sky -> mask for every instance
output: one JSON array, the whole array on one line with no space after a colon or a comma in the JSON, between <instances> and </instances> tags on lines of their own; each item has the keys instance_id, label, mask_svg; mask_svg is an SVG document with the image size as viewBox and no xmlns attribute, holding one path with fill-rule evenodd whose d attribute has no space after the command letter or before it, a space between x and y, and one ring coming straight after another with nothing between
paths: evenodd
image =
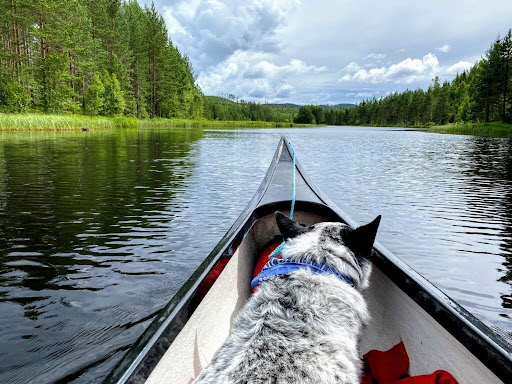
<instances>
[{"instance_id":1,"label":"sky","mask_svg":"<svg viewBox=\"0 0 512 384\"><path fill-rule=\"evenodd\" d=\"M198 83L205 95L235 94L240 99L260 102L310 104L354 103L374 96L378 98L395 91L428 87L435 76L449 80L481 58L499 33L502 37L512 26L512 0L254 0L155 0L155 5L163 16L173 43L190 58L196 73ZM151 0L142 0L142 4L151 4Z\"/></svg>"}]
</instances>

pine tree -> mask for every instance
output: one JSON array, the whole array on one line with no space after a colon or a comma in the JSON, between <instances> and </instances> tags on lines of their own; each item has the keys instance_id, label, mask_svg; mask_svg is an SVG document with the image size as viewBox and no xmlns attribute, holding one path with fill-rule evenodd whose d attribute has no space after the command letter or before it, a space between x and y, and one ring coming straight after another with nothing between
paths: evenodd
<instances>
[{"instance_id":1,"label":"pine tree","mask_svg":"<svg viewBox=\"0 0 512 384\"><path fill-rule=\"evenodd\" d=\"M149 86L148 70L147 65L148 60L147 56L148 48L146 38L147 34L146 30L147 26L147 16L136 1L130 0L125 6L129 29L129 48L133 55L130 71L131 77L131 94L133 95L135 104L135 115L140 118L145 118L149 116L147 103Z\"/></svg>"},{"instance_id":2,"label":"pine tree","mask_svg":"<svg viewBox=\"0 0 512 384\"><path fill-rule=\"evenodd\" d=\"M160 116L160 87L162 79L162 73L161 73L164 55L168 40L166 27L162 16L157 13L157 12L153 2L150 8L146 8L145 12L147 16L146 38L148 42L148 50L147 54L149 61L149 69L150 77L149 81L150 87L150 117Z\"/></svg>"},{"instance_id":3,"label":"pine tree","mask_svg":"<svg viewBox=\"0 0 512 384\"><path fill-rule=\"evenodd\" d=\"M486 54L486 60L484 60L485 65L482 69L484 70L483 77L484 83L483 83L486 101L486 117L485 121L487 122L496 120L498 116L500 108L500 104L499 100L500 96L500 87L499 83L502 78L503 65L502 64L502 40L498 37Z\"/></svg>"},{"instance_id":4,"label":"pine tree","mask_svg":"<svg viewBox=\"0 0 512 384\"><path fill-rule=\"evenodd\" d=\"M510 102L510 97L509 99L512 65L512 29L509 29L508 33L506 34L501 43L501 55L502 66L501 81L500 81L502 88L502 104L501 117L503 122L511 122L511 117L509 111L508 105Z\"/></svg>"},{"instance_id":5,"label":"pine tree","mask_svg":"<svg viewBox=\"0 0 512 384\"><path fill-rule=\"evenodd\" d=\"M153 111L152 116L162 116L161 105L168 104L173 115L183 117L198 117L202 115L203 96L196 86L190 62L179 54L164 54L173 49L162 18L156 11L155 6L143 10L135 0L0 0L0 83L2 96L0 110L25 110L28 94L30 107L46 112L73 112L96 113L97 107L89 109L86 98L91 97L89 89L98 86L94 76L106 70L109 75L115 74L124 102L123 114L146 117ZM172 55L172 63L165 62ZM112 110L108 107L101 110Z\"/></svg>"}]
</instances>

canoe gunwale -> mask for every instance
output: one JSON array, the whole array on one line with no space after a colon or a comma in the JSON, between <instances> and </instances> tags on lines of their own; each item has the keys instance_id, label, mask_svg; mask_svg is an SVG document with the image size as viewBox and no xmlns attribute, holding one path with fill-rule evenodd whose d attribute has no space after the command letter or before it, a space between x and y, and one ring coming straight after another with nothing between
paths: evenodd
<instances>
[{"instance_id":1,"label":"canoe gunwale","mask_svg":"<svg viewBox=\"0 0 512 384\"><path fill-rule=\"evenodd\" d=\"M236 247L258 219L277 210L288 210L290 206L289 198L259 205L269 188L283 151L287 151L291 159L292 151L285 137L282 137L266 175L252 199L225 235L138 339L106 378L104 382L122 384L132 381L143 382L149 375L161 356L165 353L165 343L170 344L180 330L180 316L190 317L194 309L190 306L198 287L220 258L227 255L230 247ZM405 293L471 352L477 358L504 382L512 376L512 352L509 346L485 325L377 241L374 245L375 256L374 263L383 272ZM306 183L306 187L316 195L321 203L310 201L296 201L296 210L313 212L331 221L340 220L355 228L358 224L353 220L314 185L297 161L296 168ZM165 339L162 349L161 340Z\"/></svg>"}]
</instances>

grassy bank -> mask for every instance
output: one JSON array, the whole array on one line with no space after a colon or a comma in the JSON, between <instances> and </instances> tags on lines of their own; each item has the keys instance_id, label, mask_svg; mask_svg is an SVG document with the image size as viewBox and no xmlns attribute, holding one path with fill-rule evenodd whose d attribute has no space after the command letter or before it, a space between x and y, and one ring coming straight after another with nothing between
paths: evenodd
<instances>
[{"instance_id":1,"label":"grassy bank","mask_svg":"<svg viewBox=\"0 0 512 384\"><path fill-rule=\"evenodd\" d=\"M150 119L138 120L134 118L124 117L97 117L77 115L53 115L37 114L0 114L0 130L5 131L69 131L86 129L89 130L140 127L167 127L204 128L208 127L219 128L273 128L304 127L309 125L302 124L256 121L219 121L199 120L177 119Z\"/></svg>"},{"instance_id":2,"label":"grassy bank","mask_svg":"<svg viewBox=\"0 0 512 384\"><path fill-rule=\"evenodd\" d=\"M137 119L125 117L97 117L77 115L56 115L34 114L0 114L0 130L7 131L65 131L80 130L84 128L88 130L121 128L130 127L136 127L138 123Z\"/></svg>"},{"instance_id":3,"label":"grassy bank","mask_svg":"<svg viewBox=\"0 0 512 384\"><path fill-rule=\"evenodd\" d=\"M470 135L500 138L512 138L512 124L507 124L496 122L491 123L461 123L430 127L427 132L441 133L446 134L453 134Z\"/></svg>"},{"instance_id":4,"label":"grassy bank","mask_svg":"<svg viewBox=\"0 0 512 384\"><path fill-rule=\"evenodd\" d=\"M138 121L141 127L156 127L160 126L165 127L179 127L202 128L281 128L302 127L313 126L313 125L289 123L290 122L276 122L254 121L229 121L207 120L172 119L146 119Z\"/></svg>"}]
</instances>

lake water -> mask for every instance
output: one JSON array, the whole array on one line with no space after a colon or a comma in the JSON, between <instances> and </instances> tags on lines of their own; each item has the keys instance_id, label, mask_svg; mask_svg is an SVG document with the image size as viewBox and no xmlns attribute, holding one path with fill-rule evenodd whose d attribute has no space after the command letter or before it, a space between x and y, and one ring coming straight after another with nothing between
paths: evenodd
<instances>
[{"instance_id":1,"label":"lake water","mask_svg":"<svg viewBox=\"0 0 512 384\"><path fill-rule=\"evenodd\" d=\"M105 377L133 342L211 250L252 197L265 174L282 133L292 141L299 160L315 184L360 224L383 214L378 240L429 280L492 328L511 329L512 301L512 140L434 134L387 128L328 127L309 129L220 130L156 129L68 133L0 133L0 383L98 382Z\"/></svg>"}]
</instances>

